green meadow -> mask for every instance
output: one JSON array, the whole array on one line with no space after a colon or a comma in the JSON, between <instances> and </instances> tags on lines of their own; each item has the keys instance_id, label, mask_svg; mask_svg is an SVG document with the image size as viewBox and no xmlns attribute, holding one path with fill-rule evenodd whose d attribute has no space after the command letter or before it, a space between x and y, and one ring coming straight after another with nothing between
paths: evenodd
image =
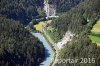
<instances>
[{"instance_id":1,"label":"green meadow","mask_svg":"<svg viewBox=\"0 0 100 66\"><path fill-rule=\"evenodd\" d=\"M44 27L43 29L43 27L48 23L51 23L51 20L47 20L49 21L45 21L39 22L39 24L34 25L34 29L35 27L37 31L43 32Z\"/></svg>"},{"instance_id":2,"label":"green meadow","mask_svg":"<svg viewBox=\"0 0 100 66\"><path fill-rule=\"evenodd\" d=\"M96 23L91 31L93 32L100 33L100 20L98 20L97 23Z\"/></svg>"},{"instance_id":3,"label":"green meadow","mask_svg":"<svg viewBox=\"0 0 100 66\"><path fill-rule=\"evenodd\" d=\"M97 23L93 26L93 29L91 30L92 33L94 33L88 36L90 37L90 39L92 40L92 43L96 43L97 45L100 46L100 36L97 35L100 35L100 19L97 21ZM94 35L93 35L94 34Z\"/></svg>"},{"instance_id":4,"label":"green meadow","mask_svg":"<svg viewBox=\"0 0 100 66\"><path fill-rule=\"evenodd\" d=\"M34 25L34 28L38 31L44 34L45 36L51 44L54 44L54 41L53 40L48 33L47 30L51 30L53 29L49 26L48 28L46 25L51 23L51 20L47 20L49 21L45 21L39 22L39 24Z\"/></svg>"},{"instance_id":5,"label":"green meadow","mask_svg":"<svg viewBox=\"0 0 100 66\"><path fill-rule=\"evenodd\" d=\"M95 36L91 35L88 36L91 38L91 39L93 43L100 43L100 37Z\"/></svg>"}]
</instances>

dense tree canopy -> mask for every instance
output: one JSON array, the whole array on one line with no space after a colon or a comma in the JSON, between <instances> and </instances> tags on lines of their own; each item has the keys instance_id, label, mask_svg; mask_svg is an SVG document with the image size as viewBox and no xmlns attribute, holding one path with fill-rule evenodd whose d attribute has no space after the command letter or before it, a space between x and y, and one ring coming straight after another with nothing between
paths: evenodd
<instances>
[{"instance_id":1,"label":"dense tree canopy","mask_svg":"<svg viewBox=\"0 0 100 66\"><path fill-rule=\"evenodd\" d=\"M49 3L54 5L56 8L58 13L59 12L65 12L69 10L73 7L79 4L81 2L85 0L49 0Z\"/></svg>"},{"instance_id":2,"label":"dense tree canopy","mask_svg":"<svg viewBox=\"0 0 100 66\"><path fill-rule=\"evenodd\" d=\"M24 28L21 24L20 26L20 23L13 20L8 19L1 17L0 18L0 66L38 66L38 65L43 59L45 55L44 54L44 48L42 43L38 41L38 39L33 36L26 30Z\"/></svg>"},{"instance_id":3,"label":"dense tree canopy","mask_svg":"<svg viewBox=\"0 0 100 66\"><path fill-rule=\"evenodd\" d=\"M39 11L42 11L41 7L42 9L43 7L44 0L0 0L0 16L4 16L8 18L11 18L15 20L19 20L21 23L25 25L29 23L32 19L32 18L36 18L37 15L38 17L40 13L38 12L38 7L40 10Z\"/></svg>"},{"instance_id":4,"label":"dense tree canopy","mask_svg":"<svg viewBox=\"0 0 100 66\"><path fill-rule=\"evenodd\" d=\"M53 28L55 28L57 33L60 33L58 34L61 39L63 36L68 30L75 34L77 36L74 36L73 40L65 45L63 49L59 52L59 57L57 58L63 59L73 58L72 59L78 58L76 59L85 58L95 58L95 63L80 63L81 60L79 60L76 64L72 63L60 63L59 65L59 63L54 66L100 66L100 47L98 47L95 43L94 45L88 36L91 31L92 28L100 17L100 0L84 0L86 1L82 2L78 5L67 12L63 14L63 15L58 18L53 20L52 24L51 24Z\"/></svg>"},{"instance_id":5,"label":"dense tree canopy","mask_svg":"<svg viewBox=\"0 0 100 66\"><path fill-rule=\"evenodd\" d=\"M86 33L90 31L91 30L93 26L96 22L100 16L100 9L99 0L94 0L96 1L92 0L87 0L83 2L78 5L77 7L73 8L69 11L63 14L61 14L63 15L58 18L53 20L52 24L50 24L54 26L53 27L57 29L57 33L58 32L60 37L62 37L65 33L68 29L69 30L73 32L74 33L78 34L83 31L86 31Z\"/></svg>"},{"instance_id":6,"label":"dense tree canopy","mask_svg":"<svg viewBox=\"0 0 100 66\"><path fill-rule=\"evenodd\" d=\"M0 55L0 66L38 66L38 65L44 58L44 48L41 42L40 42L34 37L26 30L24 29L23 25L22 25L18 22L19 21L24 25L28 24L31 20L33 18L43 17L44 13L43 9L42 11L43 5L43 1L45 0L0 0L0 16L4 16L2 17L0 17ZM99 47L89 39L88 35L91 33L91 30L93 26L100 17L100 0L49 0L49 3L54 5L56 8L58 13L61 13L61 15L59 18L55 19L52 20L51 24L49 24L53 30L48 32L48 33L52 31L51 36L55 42L58 42L63 36L66 32L66 31L70 31L75 34L75 35L72 41L65 45L63 49L59 52L59 57L60 59L77 58L77 59L84 58L95 58L95 63L86 63L81 64L79 59L78 63L74 64L67 63L56 64L55 66L95 66L100 66L100 47ZM3 17L11 18L9 19L7 19ZM66 12L64 13L62 15L62 12ZM18 21L14 21L15 20L17 20L19 20ZM35 22L34 18L33 20ZM13 20L11 19L15 19ZM93 35L95 35L94 33ZM32 25L31 26L32 28Z\"/></svg>"},{"instance_id":7,"label":"dense tree canopy","mask_svg":"<svg viewBox=\"0 0 100 66\"><path fill-rule=\"evenodd\" d=\"M66 63L61 62L63 63L58 63L54 66L100 66L100 46L99 48L96 44L92 44L91 41L87 36L88 35L85 35L81 34L80 37L76 38L74 38L72 42L67 44L67 46L66 44L62 50L61 50L59 54L59 58L63 60L66 59L66 60L69 59L75 59L73 60L77 59L79 60L75 63L68 63L64 61Z\"/></svg>"}]
</instances>

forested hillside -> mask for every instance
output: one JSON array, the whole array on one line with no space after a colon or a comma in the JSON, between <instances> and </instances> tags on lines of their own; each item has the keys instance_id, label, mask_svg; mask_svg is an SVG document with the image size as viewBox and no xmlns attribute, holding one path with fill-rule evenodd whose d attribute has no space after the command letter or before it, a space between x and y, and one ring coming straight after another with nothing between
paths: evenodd
<instances>
[{"instance_id":1,"label":"forested hillside","mask_svg":"<svg viewBox=\"0 0 100 66\"><path fill-rule=\"evenodd\" d=\"M0 17L0 66L38 66L39 63L43 60L45 55L44 54L44 48L42 43L38 41L38 39L31 35L28 31L24 29L23 25L20 24L20 23L13 20L7 19L3 17Z\"/></svg>"},{"instance_id":2,"label":"forested hillside","mask_svg":"<svg viewBox=\"0 0 100 66\"><path fill-rule=\"evenodd\" d=\"M50 18L50 23L47 24L43 26L42 24L44 21L40 23L39 28L40 29L42 33L42 29L44 30L46 35L51 37L49 38L55 41L51 43L54 44L61 44L63 43L58 43L61 41L59 40L64 40L64 43L66 42L67 44L63 44L64 45L60 50L55 48L56 45L53 45L55 50L57 50L55 54L60 60L73 59L78 59L78 62L74 63L70 63L70 62L67 63L62 61L61 63L57 63L53 66L100 66L100 46L96 46L98 45L94 42L93 44L92 41L89 37L91 35L96 35L97 37L97 34L93 34L91 31L93 27L100 18L100 0L45 0L48 1L46 6L49 6L48 3L53 5L55 6L51 8L55 8L58 14L56 15L60 14L59 17L55 18ZM43 44L36 38L32 35L31 35L29 31L24 28L25 26L26 25L33 28L33 23L34 23L35 24L37 19L38 22L40 20L41 22L43 17L45 17L45 13L43 9L44 4L44 0L0 0L0 66L39 66L39 63L43 61L46 54L45 54L45 50ZM73 37L72 37L68 34L67 33L68 31L73 34ZM70 38L68 39L66 39L65 33ZM29 24L28 23L32 20L34 22ZM84 59L85 57L85 62L83 61L82 63L82 58ZM67 42L66 41L70 39L71 39L71 40ZM98 37L100 37L100 34L98 34ZM65 35L65 39L61 39L64 37ZM39 31L34 31L34 30L32 31L37 32ZM55 56L55 60L57 59ZM49 54L49 53L47 54L48 56ZM60 47L59 45L58 48ZM47 52L50 50L46 51Z\"/></svg>"},{"instance_id":3,"label":"forested hillside","mask_svg":"<svg viewBox=\"0 0 100 66\"><path fill-rule=\"evenodd\" d=\"M66 31L70 31L76 35L77 36L74 36L73 40L64 46L64 48L60 51L59 56L60 59L70 59L68 58L76 59L76 58L80 60L78 62L74 64L75 63L59 63L54 66L100 66L100 47L98 47L94 42L94 45L88 36L91 32L91 30L96 23L97 21L100 17L100 0L85 0L85 1L81 3L67 12L62 15L62 16L58 18L53 20L52 24L51 24L53 28L55 28L57 33L59 33L58 35L61 39L63 36L66 32ZM89 62L84 63L80 63L81 61L80 57L81 58L95 58L95 63L87 63ZM54 34L53 35L54 37Z\"/></svg>"},{"instance_id":4,"label":"forested hillside","mask_svg":"<svg viewBox=\"0 0 100 66\"><path fill-rule=\"evenodd\" d=\"M29 23L32 19L33 18L39 17L40 14L40 17L42 12L43 14L43 9L40 9L44 7L43 6L44 0L0 0L0 16L4 16L11 19L18 20L23 24L25 25Z\"/></svg>"},{"instance_id":5,"label":"forested hillside","mask_svg":"<svg viewBox=\"0 0 100 66\"><path fill-rule=\"evenodd\" d=\"M80 34L80 32L84 31L82 32L86 33L90 32L93 26L96 22L98 19L99 17L100 19L100 3L99 5L100 1L98 0L93 1L95 0L86 0L86 1L81 3L76 7L67 12L63 14L58 18L53 20L52 25L51 23L52 27L53 27L57 29L57 33L58 32L60 37L62 37L65 33L65 32L69 30L76 34Z\"/></svg>"},{"instance_id":6,"label":"forested hillside","mask_svg":"<svg viewBox=\"0 0 100 66\"><path fill-rule=\"evenodd\" d=\"M56 7L57 11L57 12L62 13L60 12L65 12L69 10L73 7L74 7L79 4L79 3L85 1L83 0L48 0L50 4L52 4Z\"/></svg>"}]
</instances>

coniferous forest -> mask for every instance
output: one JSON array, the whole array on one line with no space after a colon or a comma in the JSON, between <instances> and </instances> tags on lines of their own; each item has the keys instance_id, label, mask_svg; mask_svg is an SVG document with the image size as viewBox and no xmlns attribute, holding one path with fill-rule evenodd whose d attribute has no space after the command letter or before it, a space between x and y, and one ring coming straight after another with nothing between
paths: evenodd
<instances>
[{"instance_id":1,"label":"coniferous forest","mask_svg":"<svg viewBox=\"0 0 100 66\"><path fill-rule=\"evenodd\" d=\"M0 17L0 66L38 66L39 63L42 62L43 58L44 60L44 47L40 41L29 33L28 31L24 29L23 25L22 25L18 22L13 20L7 19L3 17Z\"/></svg>"},{"instance_id":2,"label":"coniferous forest","mask_svg":"<svg viewBox=\"0 0 100 66\"><path fill-rule=\"evenodd\" d=\"M20 21L22 24L27 25L32 19L33 18L38 18L42 16L38 15L44 10L40 8L43 8L43 4L44 0L0 0L0 16L2 16L12 19Z\"/></svg>"},{"instance_id":3,"label":"coniferous forest","mask_svg":"<svg viewBox=\"0 0 100 66\"><path fill-rule=\"evenodd\" d=\"M49 0L49 3L54 5L55 6L58 13L60 13L65 12L69 10L73 7L79 4L79 3L85 1L83 0Z\"/></svg>"},{"instance_id":4,"label":"coniferous forest","mask_svg":"<svg viewBox=\"0 0 100 66\"><path fill-rule=\"evenodd\" d=\"M70 30L73 33L77 35L75 36L74 36L73 40L64 46L64 47L59 53L59 57L57 58L64 59L72 58L77 59L75 58L80 59L78 62L79 63L74 64L70 63L58 63L54 66L99 66L100 64L100 47L97 46L96 43L93 44L88 35L92 34L91 33L91 30L96 23L99 18L100 20L100 0L86 0L80 3L76 6L67 11L58 18L53 20L52 25L51 23L52 27L53 27L57 29L56 33L57 32L58 34L59 32L58 37L62 38L63 36L66 32L66 31ZM80 63L81 60L80 58L95 58L95 61L97 62L93 63ZM56 4L53 2L54 5L58 4L57 2ZM63 7L61 4L60 7ZM60 1L59 3L61 3Z\"/></svg>"},{"instance_id":5,"label":"coniferous forest","mask_svg":"<svg viewBox=\"0 0 100 66\"><path fill-rule=\"evenodd\" d=\"M92 39L91 41L90 35L94 36L98 36L99 39L100 37L100 32L96 33L92 32L94 25L98 24L97 23L100 19L100 0L0 0L0 66L39 66L41 62L45 60L45 48L42 42L30 33L30 32L32 29L32 31L37 32L43 34L44 37L46 37L46 39L50 44L50 39L54 41L55 44L61 40L63 40L62 39L66 33L66 32L70 31L74 35L71 41L69 41L65 44L64 45L62 49L58 51L58 54L56 54L56 51L55 52L55 60L51 61L54 63L56 59L61 59L65 60L66 59L78 59L77 63L65 63L63 62L55 63L54 66L100 66L100 45L99 47L95 41L94 43ZM46 6L46 4L44 4L45 1L48 2L52 8L51 9L54 7L57 16L59 16L60 17L47 19L47 22L51 20L50 24L45 22L46 21L42 21L46 16L45 9L44 11L44 6ZM41 30L41 32L37 31L35 27L33 27L35 23L36 24L39 23L40 21L40 25L41 26L41 23L46 24L44 27L42 24L42 27L39 27ZM28 24L30 31L26 29L25 28L26 24L27 26ZM53 47L53 49L57 50L52 46L56 46L51 44L49 45ZM33 21L33 23L32 24L29 22ZM43 33L42 28L44 31L44 33ZM100 39L97 40L100 42ZM59 56L56 58L56 55ZM83 63L80 62L83 60ZM49 38L48 40L48 36L50 36ZM98 29L99 31L100 29L100 28ZM47 34L47 38L46 36Z\"/></svg>"},{"instance_id":6,"label":"coniferous forest","mask_svg":"<svg viewBox=\"0 0 100 66\"><path fill-rule=\"evenodd\" d=\"M29 31L25 29L25 26L29 24L28 23L33 19L31 18L37 18L42 16L38 14L40 14L42 10L41 8L43 8L43 2L45 1L37 0L0 0L0 66L38 66L43 60L45 55L44 54L44 47L43 45L39 40L29 33ZM39 9L41 10L38 10Z\"/></svg>"}]
</instances>

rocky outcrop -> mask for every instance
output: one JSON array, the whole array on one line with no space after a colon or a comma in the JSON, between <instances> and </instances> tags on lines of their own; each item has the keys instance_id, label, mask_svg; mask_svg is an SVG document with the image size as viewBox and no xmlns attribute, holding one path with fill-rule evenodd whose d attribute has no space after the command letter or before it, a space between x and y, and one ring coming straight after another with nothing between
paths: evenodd
<instances>
[{"instance_id":1,"label":"rocky outcrop","mask_svg":"<svg viewBox=\"0 0 100 66\"><path fill-rule=\"evenodd\" d=\"M48 1L44 1L44 10L47 16L46 18L59 17L57 16L56 15L56 10L54 6L50 4L48 4Z\"/></svg>"},{"instance_id":2,"label":"rocky outcrop","mask_svg":"<svg viewBox=\"0 0 100 66\"><path fill-rule=\"evenodd\" d=\"M63 48L63 46L69 42L70 41L71 41L74 35L72 32L68 31L67 31L63 38L62 38L60 42L59 40L59 42L55 44L55 49L59 50Z\"/></svg>"}]
</instances>

